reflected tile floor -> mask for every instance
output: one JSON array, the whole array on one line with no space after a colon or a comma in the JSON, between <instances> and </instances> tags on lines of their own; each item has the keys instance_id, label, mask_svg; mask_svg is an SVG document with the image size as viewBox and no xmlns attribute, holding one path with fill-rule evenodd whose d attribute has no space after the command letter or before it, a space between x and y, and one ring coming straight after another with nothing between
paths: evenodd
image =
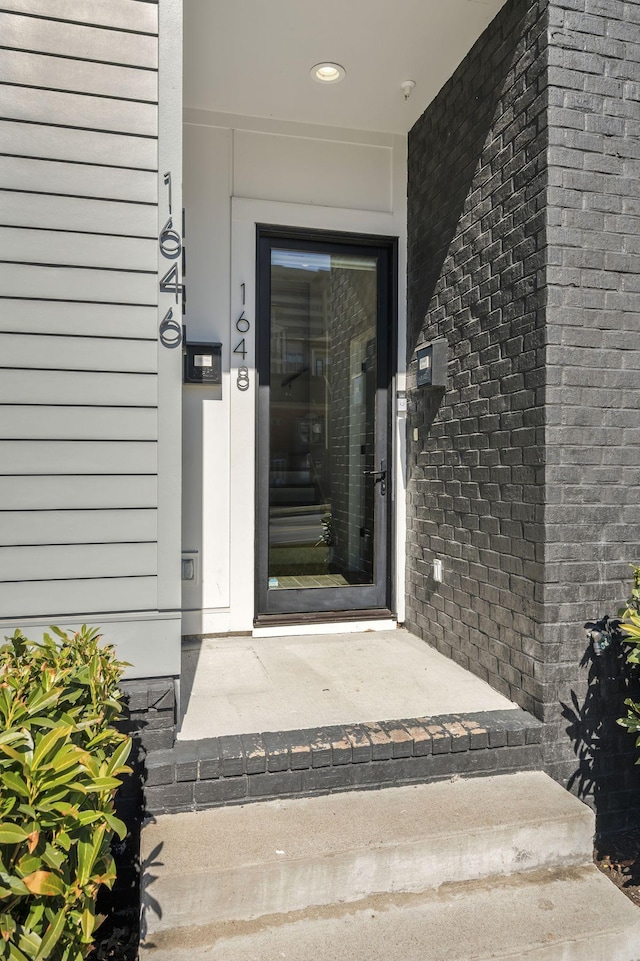
<instances>
[{"instance_id":1,"label":"reflected tile floor","mask_svg":"<svg viewBox=\"0 0 640 961\"><path fill-rule=\"evenodd\" d=\"M349 583L342 574L323 574L319 575L301 575L297 576L289 575L270 578L269 585L269 589L284 589L334 587L349 586ZM272 580L278 583L271 584Z\"/></svg>"}]
</instances>

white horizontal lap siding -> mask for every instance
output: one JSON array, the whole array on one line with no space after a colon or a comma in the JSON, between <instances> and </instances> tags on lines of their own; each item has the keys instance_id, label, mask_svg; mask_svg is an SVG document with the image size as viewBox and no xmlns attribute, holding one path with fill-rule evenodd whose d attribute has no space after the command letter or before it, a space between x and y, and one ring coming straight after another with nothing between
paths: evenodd
<instances>
[{"instance_id":1,"label":"white horizontal lap siding","mask_svg":"<svg viewBox=\"0 0 640 961\"><path fill-rule=\"evenodd\" d=\"M3 404L0 411L0 440L40 440L55 439L92 441L99 440L140 440L155 441L157 437L157 416L155 408L105 407L74 406L60 405L56 406ZM111 403L116 404L120 398L114 396ZM63 394L60 399L66 399Z\"/></svg>"},{"instance_id":2,"label":"white horizontal lap siding","mask_svg":"<svg viewBox=\"0 0 640 961\"><path fill-rule=\"evenodd\" d=\"M88 240L85 234L66 231L53 231L35 228L0 228L0 260L11 263L30 263L128 270L131 263L135 263L139 271L155 273L157 257L157 245L155 239L126 238L110 235L96 235ZM155 293L155 276L151 286L153 300Z\"/></svg>"},{"instance_id":3,"label":"white horizontal lap siding","mask_svg":"<svg viewBox=\"0 0 640 961\"><path fill-rule=\"evenodd\" d=\"M31 16L16 12L0 12L0 34L4 46L14 49L89 61L148 69L158 69L158 51L157 36L137 33L133 30L115 30L41 17ZM157 12L154 5L137 4L132 0L128 1L129 22L135 22L139 13L138 6L145 12ZM100 0L95 6L104 9L110 7L114 0ZM76 0L70 0L68 7L72 10ZM22 8L24 4L17 0L15 6Z\"/></svg>"},{"instance_id":4,"label":"white horizontal lap siding","mask_svg":"<svg viewBox=\"0 0 640 961\"><path fill-rule=\"evenodd\" d=\"M157 200L157 177L154 171L124 169L119 167L88 165L53 161L42 158L35 159L7 157L0 157L0 188L4 190L21 191L76 197L89 197L107 200L117 200L154 205ZM104 154L102 159L109 161L109 154Z\"/></svg>"},{"instance_id":5,"label":"white horizontal lap siding","mask_svg":"<svg viewBox=\"0 0 640 961\"><path fill-rule=\"evenodd\" d=\"M57 56L40 55L16 50L3 50L0 66L0 81L4 83L43 88L54 91L83 92L77 95L119 98L131 100L134 93L137 100L143 103L157 103L157 71L69 59Z\"/></svg>"},{"instance_id":6,"label":"white horizontal lap siding","mask_svg":"<svg viewBox=\"0 0 640 961\"><path fill-rule=\"evenodd\" d=\"M104 27L157 35L157 1L141 0L52 0L51 0L2 0L2 8L30 16L49 18L91 25L99 25ZM139 2L140 9L132 13L132 4Z\"/></svg>"},{"instance_id":7,"label":"white horizontal lap siding","mask_svg":"<svg viewBox=\"0 0 640 961\"><path fill-rule=\"evenodd\" d=\"M156 301L156 277L132 270L124 271L97 268L85 269L74 267L71 272L66 266L6 263L0 263L0 289L8 298L27 298L36 297L48 300L70 300L91 303L136 304L154 306Z\"/></svg>"},{"instance_id":8,"label":"white horizontal lap siding","mask_svg":"<svg viewBox=\"0 0 640 961\"><path fill-rule=\"evenodd\" d=\"M0 511L0 525L2 546L34 544L42 545L96 543L125 543L133 527L150 542L155 542L157 535L157 513L155 509L120 508L112 510L104 509L79 509L39 510L37 514L38 528L33 528L31 512L22 511Z\"/></svg>"},{"instance_id":9,"label":"white horizontal lap siding","mask_svg":"<svg viewBox=\"0 0 640 961\"><path fill-rule=\"evenodd\" d=\"M0 619L157 610L157 444L158 430L157 265L158 5L136 0L2 0L0 20L0 180Z\"/></svg>"},{"instance_id":10,"label":"white horizontal lap siding","mask_svg":"<svg viewBox=\"0 0 640 961\"><path fill-rule=\"evenodd\" d=\"M139 372L155 375L157 348L153 342L142 340L128 342L104 336L104 331L93 337L90 330L86 335L70 337L6 333L0 333L0 367L38 370L47 374L51 370L75 370L90 371ZM83 305L87 313L91 313L91 305Z\"/></svg>"},{"instance_id":11,"label":"white horizontal lap siding","mask_svg":"<svg viewBox=\"0 0 640 961\"><path fill-rule=\"evenodd\" d=\"M70 127L51 126L5 120L0 125L0 153L10 156L29 157L45 157L55 160L68 161L82 155L85 163L132 169L154 170L157 163L157 143L155 138L129 136Z\"/></svg>"},{"instance_id":12,"label":"white horizontal lap siding","mask_svg":"<svg viewBox=\"0 0 640 961\"><path fill-rule=\"evenodd\" d=\"M128 576L154 576L156 566L156 552L154 543L127 543L126 546L113 543L76 545L38 545L0 547L0 581L20 581ZM83 561L82 571L78 569L76 553L82 551Z\"/></svg>"},{"instance_id":13,"label":"white horizontal lap siding","mask_svg":"<svg viewBox=\"0 0 640 961\"><path fill-rule=\"evenodd\" d=\"M15 618L42 617L53 620L52 615L59 621L63 617L76 619L78 615L153 610L157 604L157 576L143 577L126 576L110 578L64 579L44 581L0 582L0 609L4 620Z\"/></svg>"},{"instance_id":14,"label":"white horizontal lap siding","mask_svg":"<svg viewBox=\"0 0 640 961\"><path fill-rule=\"evenodd\" d=\"M116 236L119 245L124 237L140 237L151 240L156 250L157 211L154 205L61 196L45 196L41 194L15 191L5 191L0 197L0 226L58 230L63 223L66 231Z\"/></svg>"},{"instance_id":15,"label":"white horizontal lap siding","mask_svg":"<svg viewBox=\"0 0 640 961\"><path fill-rule=\"evenodd\" d=\"M104 363L104 357L108 352L110 338L153 340L153 345L138 349L145 351L144 370L156 371L157 310L154 306L120 305L116 311L110 303L55 302L38 300L13 299L6 298L2 300L0 314L0 332L9 331L15 334L43 334L94 337L102 337L99 353L92 349L92 355ZM133 357L129 358L121 345L115 350L108 366L100 369L124 369L139 370L142 358L133 344ZM0 366L16 366L7 361L5 351L10 347L6 341L0 351ZM24 352L20 350L18 366L23 366ZM54 341L51 336L47 341L47 348L53 348ZM37 340L33 338L25 346L33 347ZM71 343L64 345L64 351L73 349Z\"/></svg>"},{"instance_id":16,"label":"white horizontal lap siding","mask_svg":"<svg viewBox=\"0 0 640 961\"><path fill-rule=\"evenodd\" d=\"M72 509L96 511L101 509L119 511L126 509L155 509L157 505L157 479L155 474L110 474L106 472L100 475L39 475L21 476L18 484L14 476L0 476L0 502L5 512L40 511L64 511ZM24 527L22 537L29 536L30 528ZM8 523L8 514L3 520Z\"/></svg>"},{"instance_id":17,"label":"white horizontal lap siding","mask_svg":"<svg viewBox=\"0 0 640 961\"><path fill-rule=\"evenodd\" d=\"M0 440L0 476L11 476L16 484L21 482L15 479L30 474L43 475L64 474L71 478L75 475L130 474L144 474L157 475L157 444L150 441L121 441L21 440ZM71 487L74 481L68 480Z\"/></svg>"},{"instance_id":18,"label":"white horizontal lap siding","mask_svg":"<svg viewBox=\"0 0 640 961\"><path fill-rule=\"evenodd\" d=\"M86 371L50 370L44 379L38 369L3 369L0 374L0 404L29 405L55 405L63 401L68 405L83 405L90 397L92 406L112 407L116 400L121 406L132 408L138 407L155 408L157 404L157 377L145 374ZM121 350L127 350L129 346L126 342L121 342Z\"/></svg>"},{"instance_id":19,"label":"white horizontal lap siding","mask_svg":"<svg viewBox=\"0 0 640 961\"><path fill-rule=\"evenodd\" d=\"M47 123L54 116L57 124L67 126L81 126L90 130L122 132L130 130L132 134L148 137L153 136L157 123L155 104L135 102L46 90L36 87L18 86L5 83L0 88L0 116L7 119L16 119L36 123Z\"/></svg>"}]
</instances>

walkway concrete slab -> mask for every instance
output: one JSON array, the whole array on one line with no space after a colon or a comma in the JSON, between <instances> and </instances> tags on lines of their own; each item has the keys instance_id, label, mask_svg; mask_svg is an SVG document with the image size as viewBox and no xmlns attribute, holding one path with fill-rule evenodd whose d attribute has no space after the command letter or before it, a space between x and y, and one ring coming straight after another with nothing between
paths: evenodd
<instances>
[{"instance_id":1,"label":"walkway concrete slab","mask_svg":"<svg viewBox=\"0 0 640 961\"><path fill-rule=\"evenodd\" d=\"M185 814L165 815L143 829L144 897L147 935L152 941L162 932L208 925L212 922L244 921L338 903L354 902L384 892L421 892L448 883L538 869L547 866L564 867L582 864L591 860L594 826L593 812L541 772L530 772L501 776L278 801Z\"/></svg>"},{"instance_id":2,"label":"walkway concrete slab","mask_svg":"<svg viewBox=\"0 0 640 961\"><path fill-rule=\"evenodd\" d=\"M505 879L444 886L434 893L381 895L352 904L341 904L247 922L233 922L162 933L141 950L141 959L152 961L342 961L522 961L637 961L640 956L640 911L592 866L518 874Z\"/></svg>"},{"instance_id":3,"label":"walkway concrete slab","mask_svg":"<svg viewBox=\"0 0 640 961\"><path fill-rule=\"evenodd\" d=\"M510 709L515 706L487 684L403 629L385 632L267 638L234 637L205 639L187 646L183 653L182 701L185 714L179 739L192 740L261 731L279 731L395 718L428 716Z\"/></svg>"}]
</instances>

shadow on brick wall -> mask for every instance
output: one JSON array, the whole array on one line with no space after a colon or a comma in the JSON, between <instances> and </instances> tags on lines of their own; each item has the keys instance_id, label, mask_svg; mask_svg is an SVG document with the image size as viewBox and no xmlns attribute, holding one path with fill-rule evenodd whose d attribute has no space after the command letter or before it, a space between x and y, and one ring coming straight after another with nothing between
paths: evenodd
<instances>
[{"instance_id":1,"label":"shadow on brick wall","mask_svg":"<svg viewBox=\"0 0 640 961\"><path fill-rule=\"evenodd\" d=\"M636 763L640 756L633 737L617 723L617 719L626 715L625 698L640 699L640 678L627 664L623 647L615 642L597 657L590 642L581 661L581 667L587 671L587 688L583 700L572 689L571 704L562 703L562 716L568 721L567 732L573 744L578 766L568 781L568 787L596 811L596 834L601 835L640 826L640 767Z\"/></svg>"},{"instance_id":2,"label":"shadow on brick wall","mask_svg":"<svg viewBox=\"0 0 640 961\"><path fill-rule=\"evenodd\" d=\"M510 100L511 73L516 59L523 54L519 47L528 24L529 0L517 0L492 25L492 32L484 37L449 80L434 102L417 122L409 134L409 292L408 358L411 362L415 347L425 334L424 321L431 323L429 316L447 259L459 253L454 241L464 245L463 230L478 228L475 243L478 250L484 245L479 239L480 230L477 216L471 213L470 197L479 188L485 173L488 178L493 172L492 159L498 135L494 131L505 110L505 98ZM486 244L491 243L490 231L486 231Z\"/></svg>"}]
</instances>

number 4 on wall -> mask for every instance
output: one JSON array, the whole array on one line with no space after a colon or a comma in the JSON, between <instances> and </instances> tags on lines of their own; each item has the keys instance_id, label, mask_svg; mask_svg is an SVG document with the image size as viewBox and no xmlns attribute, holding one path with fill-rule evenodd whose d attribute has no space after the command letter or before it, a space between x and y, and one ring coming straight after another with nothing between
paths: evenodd
<instances>
[{"instance_id":1,"label":"number 4 on wall","mask_svg":"<svg viewBox=\"0 0 640 961\"><path fill-rule=\"evenodd\" d=\"M179 301L179 295L183 289L179 282L179 277L178 268L175 263L160 280L160 291L165 292L174 293L176 305Z\"/></svg>"},{"instance_id":2,"label":"number 4 on wall","mask_svg":"<svg viewBox=\"0 0 640 961\"><path fill-rule=\"evenodd\" d=\"M245 342L245 338L242 338L233 351L234 354L240 354L243 360L245 359L247 352Z\"/></svg>"}]
</instances>

